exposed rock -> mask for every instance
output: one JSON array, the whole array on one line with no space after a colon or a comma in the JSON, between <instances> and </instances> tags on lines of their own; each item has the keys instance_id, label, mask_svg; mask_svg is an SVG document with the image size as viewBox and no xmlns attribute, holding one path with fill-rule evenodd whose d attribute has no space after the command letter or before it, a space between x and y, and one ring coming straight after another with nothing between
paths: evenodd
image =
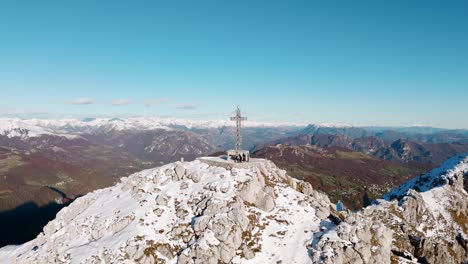
<instances>
[{"instance_id":1,"label":"exposed rock","mask_svg":"<svg viewBox=\"0 0 468 264\"><path fill-rule=\"evenodd\" d=\"M186 170L179 162L175 167L175 175L177 176L175 180L179 180L183 179L184 175L185 177Z\"/></svg>"},{"instance_id":2,"label":"exposed rock","mask_svg":"<svg viewBox=\"0 0 468 264\"><path fill-rule=\"evenodd\" d=\"M199 183L201 179L201 175L197 172L196 172L192 174L191 178L194 183Z\"/></svg>"},{"instance_id":3,"label":"exposed rock","mask_svg":"<svg viewBox=\"0 0 468 264\"><path fill-rule=\"evenodd\" d=\"M155 200L155 204L161 206L167 206L168 204L168 198L167 196L163 194L160 194L156 196Z\"/></svg>"},{"instance_id":4,"label":"exposed rock","mask_svg":"<svg viewBox=\"0 0 468 264\"><path fill-rule=\"evenodd\" d=\"M350 214L342 221L335 221L323 224L324 233L315 235L319 238L312 250L314 262L319 263L414 263L440 263L452 264L468 262L468 255L466 235L468 218L468 212L467 207L468 195L464 189L463 177L468 170L468 155L461 155L451 159L438 168L425 175L420 176L396 188L384 197L388 200L379 200L373 205L366 208L360 212ZM398 201L387 201L397 197ZM343 218L334 215L333 219Z\"/></svg>"}]
</instances>

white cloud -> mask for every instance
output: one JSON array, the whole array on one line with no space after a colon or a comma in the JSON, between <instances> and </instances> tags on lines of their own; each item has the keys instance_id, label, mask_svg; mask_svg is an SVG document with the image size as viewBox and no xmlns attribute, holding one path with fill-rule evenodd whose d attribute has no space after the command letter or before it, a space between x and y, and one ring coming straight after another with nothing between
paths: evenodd
<instances>
[{"instance_id":1,"label":"white cloud","mask_svg":"<svg viewBox=\"0 0 468 264\"><path fill-rule=\"evenodd\" d=\"M86 105L93 104L96 102L93 99L89 98L78 98L73 100L67 103L70 103L68 104L79 105Z\"/></svg>"},{"instance_id":2,"label":"white cloud","mask_svg":"<svg viewBox=\"0 0 468 264\"><path fill-rule=\"evenodd\" d=\"M226 117L230 117L231 113L227 112L202 112L200 113L190 113L184 114L191 117Z\"/></svg>"},{"instance_id":3,"label":"white cloud","mask_svg":"<svg viewBox=\"0 0 468 264\"><path fill-rule=\"evenodd\" d=\"M9 113L16 110L15 108L7 106L0 105L0 113Z\"/></svg>"},{"instance_id":4,"label":"white cloud","mask_svg":"<svg viewBox=\"0 0 468 264\"><path fill-rule=\"evenodd\" d=\"M195 105L191 104L175 104L170 106L177 109L188 110L193 110L197 108Z\"/></svg>"},{"instance_id":5,"label":"white cloud","mask_svg":"<svg viewBox=\"0 0 468 264\"><path fill-rule=\"evenodd\" d=\"M197 106L192 104L170 104L168 99L166 98L156 98L154 99L149 99L144 101L145 108L146 107L159 106L163 105L167 107L178 109L187 110L193 110L197 108Z\"/></svg>"},{"instance_id":6,"label":"white cloud","mask_svg":"<svg viewBox=\"0 0 468 264\"><path fill-rule=\"evenodd\" d=\"M0 117L22 118L45 118L53 116L52 114L43 109L38 109L20 108L1 105L0 106Z\"/></svg>"},{"instance_id":7,"label":"white cloud","mask_svg":"<svg viewBox=\"0 0 468 264\"><path fill-rule=\"evenodd\" d=\"M114 100L112 103L112 105L117 106L128 105L132 102L130 100L120 99L118 100Z\"/></svg>"},{"instance_id":8,"label":"white cloud","mask_svg":"<svg viewBox=\"0 0 468 264\"><path fill-rule=\"evenodd\" d=\"M165 98L157 98L155 99L149 99L144 101L144 105L145 107L149 107L161 105L167 102L169 100Z\"/></svg>"}]
</instances>

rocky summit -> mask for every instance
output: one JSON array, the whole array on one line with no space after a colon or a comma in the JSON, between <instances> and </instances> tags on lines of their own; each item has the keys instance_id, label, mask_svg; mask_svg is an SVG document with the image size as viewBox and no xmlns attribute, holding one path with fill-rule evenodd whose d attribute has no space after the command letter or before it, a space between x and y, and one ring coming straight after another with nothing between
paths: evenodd
<instances>
[{"instance_id":1,"label":"rocky summit","mask_svg":"<svg viewBox=\"0 0 468 264\"><path fill-rule=\"evenodd\" d=\"M211 166L197 159L192 162L178 162L157 168L140 172L123 179L115 186L93 192L80 198L58 213L55 220L51 221L37 238L21 246L9 246L0 250L0 262L5 263L229 263L310 263L310 244L312 235L319 231L320 223L330 215L331 204L326 196L312 189L310 184L293 179L271 162L266 160L257 161L252 167L226 169L219 166Z\"/></svg>"},{"instance_id":2,"label":"rocky summit","mask_svg":"<svg viewBox=\"0 0 468 264\"><path fill-rule=\"evenodd\" d=\"M327 196L313 189L310 184L293 178L268 160L258 159L251 163L225 164L215 158L200 159L190 162L176 162L157 168L143 171L122 179L116 186L95 191L77 199L69 206L61 210L36 239L19 246L8 246L0 249L0 263L236 263L363 263L468 263L468 196L464 182L468 176L468 154L454 156L437 169L406 182L369 206L359 211L342 210L341 206L331 204Z\"/></svg>"}]
</instances>

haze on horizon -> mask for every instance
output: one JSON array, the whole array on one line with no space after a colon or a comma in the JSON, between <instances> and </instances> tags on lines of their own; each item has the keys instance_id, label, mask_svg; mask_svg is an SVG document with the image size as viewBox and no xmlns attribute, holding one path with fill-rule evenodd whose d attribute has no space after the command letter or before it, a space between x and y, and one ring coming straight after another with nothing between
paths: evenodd
<instances>
[{"instance_id":1,"label":"haze on horizon","mask_svg":"<svg viewBox=\"0 0 468 264\"><path fill-rule=\"evenodd\" d=\"M135 116L172 116L193 119L224 119L239 103L252 120L273 122L338 123L358 125L403 126L419 124L448 128L468 128L468 43L468 2L464 1L352 1L295 1L291 2L269 1L188 1L174 2L152 1L57 1L26 1L0 2L0 116L38 117Z\"/></svg>"}]
</instances>

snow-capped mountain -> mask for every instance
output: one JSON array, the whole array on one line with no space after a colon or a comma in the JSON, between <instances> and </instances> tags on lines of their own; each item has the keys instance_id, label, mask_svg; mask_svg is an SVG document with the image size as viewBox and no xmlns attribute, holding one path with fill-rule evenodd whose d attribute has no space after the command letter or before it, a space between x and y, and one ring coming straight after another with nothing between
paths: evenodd
<instances>
[{"instance_id":1,"label":"snow-capped mountain","mask_svg":"<svg viewBox=\"0 0 468 264\"><path fill-rule=\"evenodd\" d=\"M59 129L49 126L35 124L32 120L26 120L6 118L0 118L0 136L5 136L9 138L14 138L14 137L23 139L45 135L59 136L69 138L76 138L77 136L71 134L67 131Z\"/></svg>"},{"instance_id":2,"label":"snow-capped mountain","mask_svg":"<svg viewBox=\"0 0 468 264\"><path fill-rule=\"evenodd\" d=\"M280 263L310 263L309 251L312 234L319 231L321 221L329 217L331 204L326 196L312 189L310 184L293 179L268 160L255 160L246 168L227 168L211 165L196 159L192 162L177 162L129 176L113 187L96 191L79 198L68 207L59 212L55 220L51 221L37 238L21 246L9 246L0 250L0 263Z\"/></svg>"},{"instance_id":3,"label":"snow-capped mountain","mask_svg":"<svg viewBox=\"0 0 468 264\"><path fill-rule=\"evenodd\" d=\"M462 155L458 155L448 160L439 167L428 173L415 178L396 188L372 205L356 213L346 212L332 212L332 221L322 223L324 232L316 235L314 246L313 260L318 263L394 263L468 263L468 194L464 183L468 177L468 153Z\"/></svg>"},{"instance_id":4,"label":"snow-capped mountain","mask_svg":"<svg viewBox=\"0 0 468 264\"><path fill-rule=\"evenodd\" d=\"M175 127L184 127L188 129L205 128L215 128L235 126L235 123L229 120L211 120L207 121L172 118L146 117L132 117L130 118L97 118L75 119L29 119L7 118L0 118L0 135L15 136L19 135L33 137L40 135L47 134L63 135L86 134L99 132L133 130L149 130L164 129L169 130ZM243 127L271 127L294 126L303 126L303 124L285 123L270 123L266 122L244 121Z\"/></svg>"}]
</instances>

